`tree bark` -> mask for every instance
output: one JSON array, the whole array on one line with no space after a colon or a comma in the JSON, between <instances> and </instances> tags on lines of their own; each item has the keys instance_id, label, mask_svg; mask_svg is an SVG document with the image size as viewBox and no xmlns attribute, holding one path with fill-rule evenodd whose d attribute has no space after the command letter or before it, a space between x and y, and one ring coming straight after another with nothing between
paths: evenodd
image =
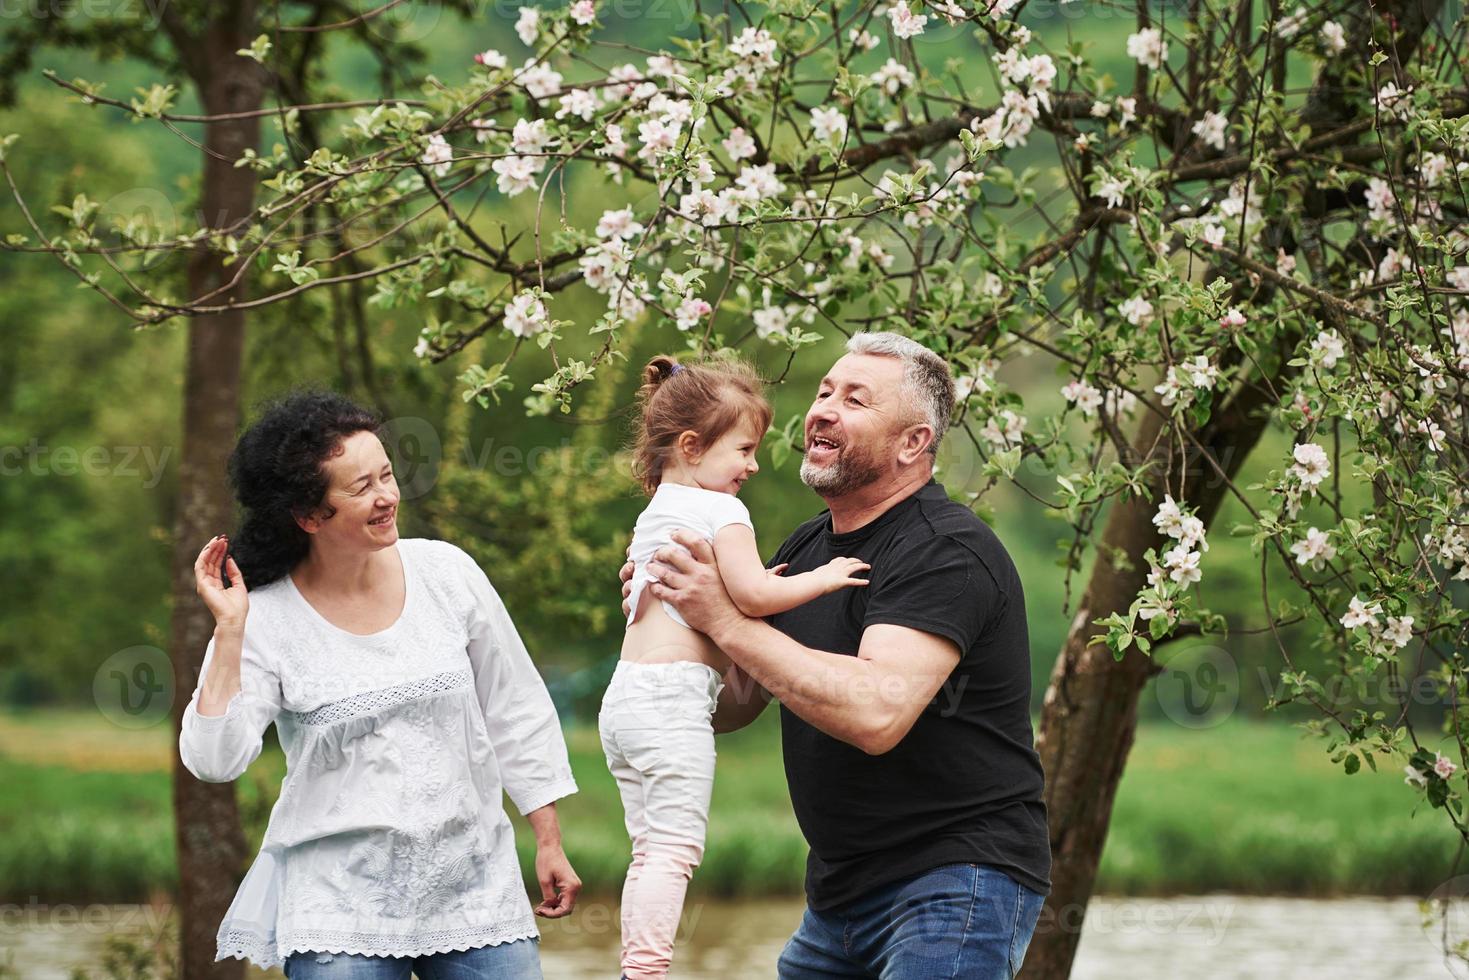
<instances>
[{"instance_id":1,"label":"tree bark","mask_svg":"<svg viewBox=\"0 0 1469 980\"><path fill-rule=\"evenodd\" d=\"M212 617L195 593L193 563L206 540L231 528L234 513L226 481L226 464L239 429L245 312L236 310L194 318L189 321L178 508L174 536L170 655L175 677L173 711L175 735L198 680L203 654L214 628ZM183 766L174 741L174 809L179 876L181 964L183 980L240 980L245 970L241 960L215 961L216 933L242 878L248 857L233 785L198 782ZM223 4L199 40L202 70L193 77L209 114L255 110L263 104L266 77L258 64L234 53L250 44L256 19L254 3ZM210 123L205 128L202 194L202 224L219 229L251 213L257 181L253 170L232 166L245 149L259 145L259 121L254 118ZM200 249L187 270L191 297L220 288L238 268L222 266L217 255ZM244 280L218 298L227 302L244 297Z\"/></svg>"}]
</instances>

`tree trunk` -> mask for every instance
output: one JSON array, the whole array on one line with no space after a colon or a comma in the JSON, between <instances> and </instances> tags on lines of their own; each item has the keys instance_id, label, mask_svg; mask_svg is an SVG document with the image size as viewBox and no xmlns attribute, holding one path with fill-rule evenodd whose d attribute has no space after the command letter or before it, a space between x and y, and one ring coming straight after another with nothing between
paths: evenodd
<instances>
[{"instance_id":1,"label":"tree trunk","mask_svg":"<svg viewBox=\"0 0 1469 980\"><path fill-rule=\"evenodd\" d=\"M1020 975L1025 980L1064 980L1070 973L1106 836L1117 789L1135 736L1138 698L1148 679L1158 672L1155 662L1131 647L1119 662L1103 644L1088 645L1095 621L1126 610L1147 580L1143 552L1161 541L1151 521L1155 504L1131 499L1115 504L1103 533L1104 555L1117 548L1131 566L1118 571L1105 561L1097 562L1056 665L1043 703L1037 746L1046 776L1045 790L1053 861L1052 889ZM1410 59L1444 5L1444 0L1379 0L1354 12L1346 26L1351 50L1361 55L1328 63L1316 79L1301 116L1317 131L1344 124L1355 116L1339 77L1347 67L1365 62L1374 24L1389 23L1396 35L1388 47L1400 63ZM1270 387L1256 379L1221 408L1197 438L1232 480L1267 426ZM1186 461L1191 467L1186 500L1209 527L1228 488L1189 446ZM1152 417L1143 421L1135 445L1140 456L1148 453L1160 423ZM1283 390L1288 378L1285 372L1271 379L1275 390ZM1384 74L1392 67L1390 62L1378 69Z\"/></svg>"},{"instance_id":2,"label":"tree trunk","mask_svg":"<svg viewBox=\"0 0 1469 980\"><path fill-rule=\"evenodd\" d=\"M171 646L175 682L173 708L175 735L198 680L203 654L213 630L213 618L195 593L193 563L208 538L232 529L233 509L226 482L226 463L239 429L245 312L229 311L191 319L189 325L178 508L173 556ZM248 857L233 785L198 782L183 766L174 743L174 806L179 876L181 964L183 980L239 980L245 971L242 960L214 961L217 931L241 880ZM196 80L206 112L212 114L252 110L262 106L265 78L260 66L234 52L250 45L254 4L230 5L201 37L206 71ZM246 148L256 148L260 136L257 119L217 121L206 126L201 204L203 225L222 228L250 214L257 181L253 170L232 166ZM217 256L201 250L192 260L188 272L190 294L196 297L220 287L239 267L222 267ZM239 300L245 293L243 281L213 300L217 303Z\"/></svg>"},{"instance_id":3,"label":"tree trunk","mask_svg":"<svg viewBox=\"0 0 1469 980\"><path fill-rule=\"evenodd\" d=\"M1120 569L1099 558L1055 666L1043 703L1037 746L1046 776L1045 792L1053 862L1052 891L1025 960L1022 977L1058 980L1069 975L1106 837L1117 790L1135 736L1138 698L1148 680L1161 671L1155 660L1132 645L1118 661L1104 643L1089 639L1100 631L1095 622L1116 612L1125 613L1146 582L1148 568L1143 553L1152 546L1161 554L1163 539L1152 523L1156 502L1135 497L1115 502L1104 529L1100 553L1125 555L1129 566ZM1218 418L1196 436L1232 479L1263 432L1268 418L1263 388L1247 389L1220 410ZM1226 485L1191 448L1157 440L1162 420L1151 414L1141 423L1133 448L1140 459L1152 452L1157 472L1165 471L1158 453L1173 453L1173 472L1188 465L1185 500L1208 527L1223 500Z\"/></svg>"}]
</instances>

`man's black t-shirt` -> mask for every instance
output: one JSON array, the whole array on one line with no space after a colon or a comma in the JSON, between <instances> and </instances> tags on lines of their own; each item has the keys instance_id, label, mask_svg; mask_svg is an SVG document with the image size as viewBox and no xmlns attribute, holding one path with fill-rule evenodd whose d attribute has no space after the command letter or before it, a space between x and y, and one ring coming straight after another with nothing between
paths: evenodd
<instances>
[{"instance_id":1,"label":"man's black t-shirt","mask_svg":"<svg viewBox=\"0 0 1469 980\"><path fill-rule=\"evenodd\" d=\"M790 563L787 575L810 571L842 555L870 563L869 586L844 588L766 620L805 647L855 657L866 626L892 623L951 639L962 653L958 665L907 734L890 752L875 756L823 733L781 706L785 767L795 815L810 846L805 887L810 907L821 911L844 904L879 886L947 864L975 862L997 866L1034 891L1049 894L1050 859L1042 771L1035 749L1029 712L1030 663L1023 595L1017 571L995 533L967 508L950 500L940 483L931 482L858 530L834 535L828 511L802 524L784 543L769 564Z\"/></svg>"}]
</instances>

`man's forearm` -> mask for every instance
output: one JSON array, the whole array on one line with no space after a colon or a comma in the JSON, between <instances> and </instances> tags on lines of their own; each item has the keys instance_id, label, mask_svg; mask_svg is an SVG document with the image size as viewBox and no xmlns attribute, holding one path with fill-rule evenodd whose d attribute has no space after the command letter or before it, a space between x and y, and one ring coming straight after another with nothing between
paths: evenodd
<instances>
[{"instance_id":1,"label":"man's forearm","mask_svg":"<svg viewBox=\"0 0 1469 980\"><path fill-rule=\"evenodd\" d=\"M808 648L759 620L743 618L723 624L709 636L724 652L771 695L814 727L833 737L868 751L884 730L890 718L875 668L870 661Z\"/></svg>"}]
</instances>

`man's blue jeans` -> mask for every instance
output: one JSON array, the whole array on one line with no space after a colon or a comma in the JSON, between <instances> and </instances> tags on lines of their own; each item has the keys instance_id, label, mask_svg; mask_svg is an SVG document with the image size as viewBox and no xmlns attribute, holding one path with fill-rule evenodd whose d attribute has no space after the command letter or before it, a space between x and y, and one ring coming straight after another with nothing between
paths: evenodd
<instances>
[{"instance_id":1,"label":"man's blue jeans","mask_svg":"<svg viewBox=\"0 0 1469 980\"><path fill-rule=\"evenodd\" d=\"M830 980L834 978L874 978L878 980L1011 980L1020 968L1045 899L993 866L955 863L874 890L852 902L820 913L807 908L800 926L785 947L778 961L779 980Z\"/></svg>"},{"instance_id":2,"label":"man's blue jeans","mask_svg":"<svg viewBox=\"0 0 1469 980\"><path fill-rule=\"evenodd\" d=\"M538 941L527 938L490 946L416 957L372 956L357 954L302 952L290 954L285 963L284 970L288 980L409 980L410 972L420 980L541 980Z\"/></svg>"}]
</instances>

